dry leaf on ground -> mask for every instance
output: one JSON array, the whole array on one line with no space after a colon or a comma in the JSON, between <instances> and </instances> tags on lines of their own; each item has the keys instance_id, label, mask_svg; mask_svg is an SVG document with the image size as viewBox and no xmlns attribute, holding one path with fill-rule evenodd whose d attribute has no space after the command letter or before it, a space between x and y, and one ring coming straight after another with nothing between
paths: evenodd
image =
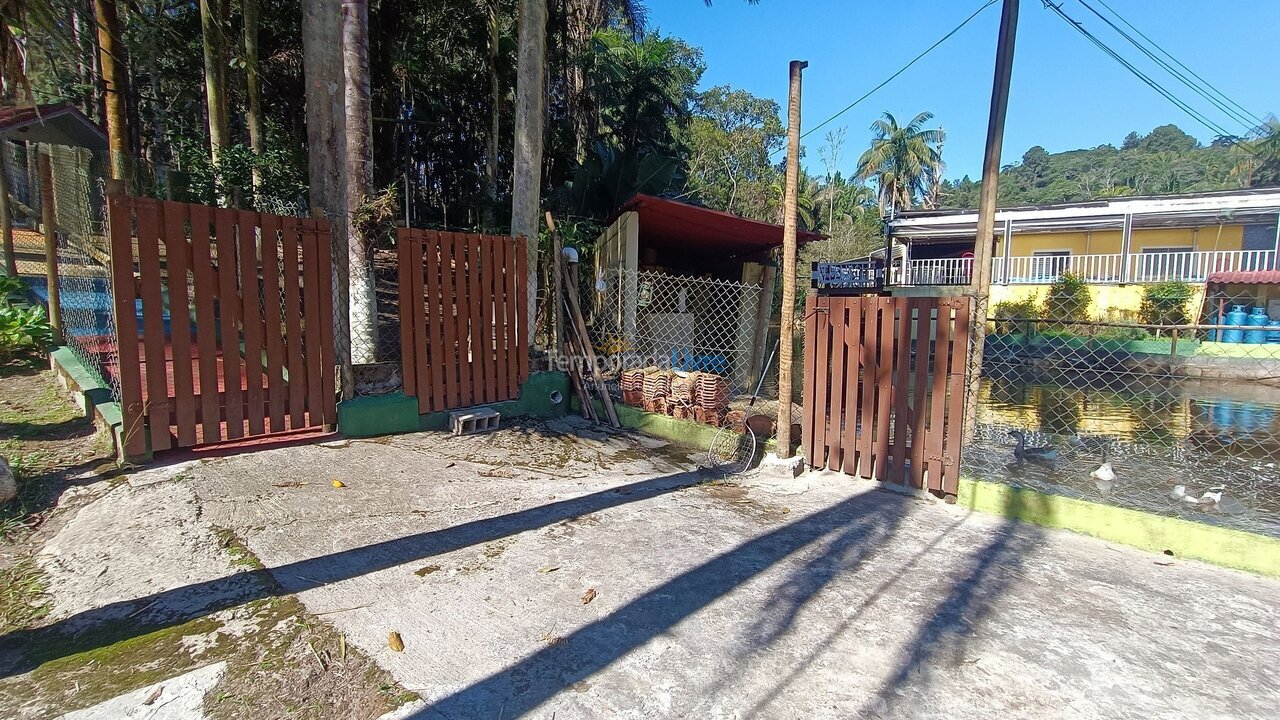
<instances>
[{"instance_id":1,"label":"dry leaf on ground","mask_svg":"<svg viewBox=\"0 0 1280 720\"><path fill-rule=\"evenodd\" d=\"M395 631L389 632L388 641L388 647L395 652L403 652L405 648L404 643L399 633Z\"/></svg>"},{"instance_id":2,"label":"dry leaf on ground","mask_svg":"<svg viewBox=\"0 0 1280 720\"><path fill-rule=\"evenodd\" d=\"M597 591L593 588L591 588L586 591L582 597L582 604L587 604L593 601L597 595Z\"/></svg>"}]
</instances>

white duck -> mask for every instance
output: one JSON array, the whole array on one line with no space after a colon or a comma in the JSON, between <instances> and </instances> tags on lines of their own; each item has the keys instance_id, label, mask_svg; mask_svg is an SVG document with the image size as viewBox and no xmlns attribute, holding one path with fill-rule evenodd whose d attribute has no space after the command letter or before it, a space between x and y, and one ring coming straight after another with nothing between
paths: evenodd
<instances>
[{"instance_id":1,"label":"white duck","mask_svg":"<svg viewBox=\"0 0 1280 720\"><path fill-rule=\"evenodd\" d=\"M1173 499L1180 500L1188 505L1205 506L1216 505L1221 502L1225 486L1219 485L1208 488L1201 496L1197 497L1193 494L1188 494L1184 485L1175 485L1169 496Z\"/></svg>"},{"instance_id":2,"label":"white duck","mask_svg":"<svg viewBox=\"0 0 1280 720\"><path fill-rule=\"evenodd\" d=\"M1096 469L1089 474L1093 480L1100 493L1105 495L1110 493L1113 487L1114 481L1116 477L1110 462L1104 462Z\"/></svg>"}]
</instances>

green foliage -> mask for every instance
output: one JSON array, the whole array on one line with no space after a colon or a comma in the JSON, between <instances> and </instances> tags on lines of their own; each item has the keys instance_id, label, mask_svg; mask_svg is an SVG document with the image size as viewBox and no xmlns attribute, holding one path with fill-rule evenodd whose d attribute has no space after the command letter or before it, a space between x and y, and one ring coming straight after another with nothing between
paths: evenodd
<instances>
[{"instance_id":1,"label":"green foliage","mask_svg":"<svg viewBox=\"0 0 1280 720\"><path fill-rule=\"evenodd\" d=\"M933 113L925 111L918 114L907 125L900 125L891 113L886 112L870 126L873 133L870 147L861 155L858 164L858 177L865 180L874 178L879 188L881 206L903 210L910 209L917 200L927 194L929 184L940 180L943 167L940 148L946 136L942 129L927 129L922 126L933 118Z\"/></svg>"},{"instance_id":2,"label":"green foliage","mask_svg":"<svg viewBox=\"0 0 1280 720\"><path fill-rule=\"evenodd\" d=\"M1195 292L1189 283L1181 281L1167 281L1144 287L1138 313L1140 321L1145 324L1162 325L1181 325L1190 323L1188 305Z\"/></svg>"},{"instance_id":3,"label":"green foliage","mask_svg":"<svg viewBox=\"0 0 1280 720\"><path fill-rule=\"evenodd\" d=\"M300 169L285 151L278 149L269 149L255 156L249 147L239 144L224 148L215 165L203 144L189 139L181 139L176 144L178 156L183 160L184 172L175 174L170 180L174 186L171 190L177 199L214 205L218 197L239 199L238 205L268 211L275 209L280 203L292 208L303 205L306 198L307 186ZM262 173L262 196L255 196L252 184L252 172L256 168Z\"/></svg>"},{"instance_id":4,"label":"green foliage","mask_svg":"<svg viewBox=\"0 0 1280 720\"><path fill-rule=\"evenodd\" d=\"M1021 300L996 303L991 310L990 317L995 323L995 331L998 335L1025 331L1029 323L1015 322L1019 320L1038 320L1041 316L1040 302L1033 296Z\"/></svg>"},{"instance_id":5,"label":"green foliage","mask_svg":"<svg viewBox=\"0 0 1280 720\"><path fill-rule=\"evenodd\" d=\"M53 343L53 333L43 307L36 305L28 305L20 301L17 296L21 289L23 283L17 278L6 276L0 279L0 340L0 364L7 363L16 357L45 351Z\"/></svg>"},{"instance_id":6,"label":"green foliage","mask_svg":"<svg viewBox=\"0 0 1280 720\"><path fill-rule=\"evenodd\" d=\"M573 214L603 219L636 194L661 194L672 185L679 167L678 159L653 153L638 153L632 150L622 151L597 141L587 161L576 170L573 180L567 183L562 192L564 203Z\"/></svg>"},{"instance_id":7,"label":"green foliage","mask_svg":"<svg viewBox=\"0 0 1280 720\"><path fill-rule=\"evenodd\" d=\"M1092 300L1089 286L1083 278L1069 271L1060 274L1050 287L1044 302L1042 317L1047 319L1060 320L1084 320L1088 318L1088 313Z\"/></svg>"},{"instance_id":8,"label":"green foliage","mask_svg":"<svg viewBox=\"0 0 1280 720\"><path fill-rule=\"evenodd\" d=\"M688 128L684 135L688 189L709 207L764 221L775 220L780 203L772 188L781 178L780 168L771 161L771 155L783 147L785 131L777 102L725 86L718 86L696 96Z\"/></svg>"},{"instance_id":9,"label":"green foliage","mask_svg":"<svg viewBox=\"0 0 1280 720\"><path fill-rule=\"evenodd\" d=\"M1255 149L1237 149L1230 142L1202 146L1192 137L1172 124L1154 128L1149 134L1130 133L1119 148L1109 144L1093 148L1050 153L1037 146L1027 151L1020 162L1001 169L998 202L1003 207L1085 201L1118 196L1179 193L1240 188L1280 182L1280 161L1274 164L1275 178L1259 160ZM973 208L977 206L980 184L967 176L957 181L944 181L941 191L941 206L951 208ZM1258 130L1258 144L1275 137L1275 128Z\"/></svg>"}]
</instances>

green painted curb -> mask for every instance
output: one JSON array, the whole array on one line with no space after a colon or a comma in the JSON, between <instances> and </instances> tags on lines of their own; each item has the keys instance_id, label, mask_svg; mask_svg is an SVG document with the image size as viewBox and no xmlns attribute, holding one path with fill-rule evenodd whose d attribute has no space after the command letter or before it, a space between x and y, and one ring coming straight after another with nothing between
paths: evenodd
<instances>
[{"instance_id":1,"label":"green painted curb","mask_svg":"<svg viewBox=\"0 0 1280 720\"><path fill-rule=\"evenodd\" d=\"M1280 539L1262 535L1078 499L1046 494L1034 490L962 477L958 486L957 505L1046 527L1062 529L1159 553L1168 552L1179 558L1190 558L1271 577L1280 577Z\"/></svg>"},{"instance_id":2,"label":"green painted curb","mask_svg":"<svg viewBox=\"0 0 1280 720\"><path fill-rule=\"evenodd\" d=\"M136 461L140 458L124 458L123 453L123 443L121 435L123 417L120 403L112 398L111 390L97 372L85 366L74 352L68 346L58 346L49 353L51 369L60 375L77 399L86 416L107 429L112 436L117 462ZM149 454L140 460L150 460Z\"/></svg>"},{"instance_id":3,"label":"green painted curb","mask_svg":"<svg viewBox=\"0 0 1280 720\"><path fill-rule=\"evenodd\" d=\"M614 407L620 423L624 427L688 447L706 449L710 447L718 428L691 420L681 419L615 402ZM777 439L770 437L757 448L757 452L775 452ZM605 417L605 411L600 400L592 400L598 417ZM580 412L581 401L575 396L571 404L571 411Z\"/></svg>"},{"instance_id":4,"label":"green painted curb","mask_svg":"<svg viewBox=\"0 0 1280 720\"><path fill-rule=\"evenodd\" d=\"M338 431L348 437L366 437L422 431L447 429L449 410L419 415L417 399L397 392L379 396L354 398L338 403ZM551 418L564 416L568 408L569 381L566 374L555 372L532 373L520 387L518 399L484 404L506 417L538 417ZM552 398L558 392L559 403L553 402Z\"/></svg>"}]
</instances>

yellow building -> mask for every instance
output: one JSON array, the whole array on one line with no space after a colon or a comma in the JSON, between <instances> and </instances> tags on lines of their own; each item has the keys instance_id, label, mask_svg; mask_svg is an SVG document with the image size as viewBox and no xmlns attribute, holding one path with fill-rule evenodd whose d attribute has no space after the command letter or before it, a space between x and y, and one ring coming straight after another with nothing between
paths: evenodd
<instances>
[{"instance_id":1,"label":"yellow building","mask_svg":"<svg viewBox=\"0 0 1280 720\"><path fill-rule=\"evenodd\" d=\"M992 303L1040 295L1062 272L1071 271L1093 286L1095 313L1101 318L1130 316L1137 308L1144 284L1179 279L1198 287L1202 301L1204 285L1211 276L1276 269L1279 246L1280 189L1265 188L1182 195L1116 198L1082 203L1001 209L997 212L992 247ZM900 212L886 224L894 249L894 285L916 287L968 284L972 272L973 240L977 223L977 211L923 210Z\"/></svg>"}]
</instances>

